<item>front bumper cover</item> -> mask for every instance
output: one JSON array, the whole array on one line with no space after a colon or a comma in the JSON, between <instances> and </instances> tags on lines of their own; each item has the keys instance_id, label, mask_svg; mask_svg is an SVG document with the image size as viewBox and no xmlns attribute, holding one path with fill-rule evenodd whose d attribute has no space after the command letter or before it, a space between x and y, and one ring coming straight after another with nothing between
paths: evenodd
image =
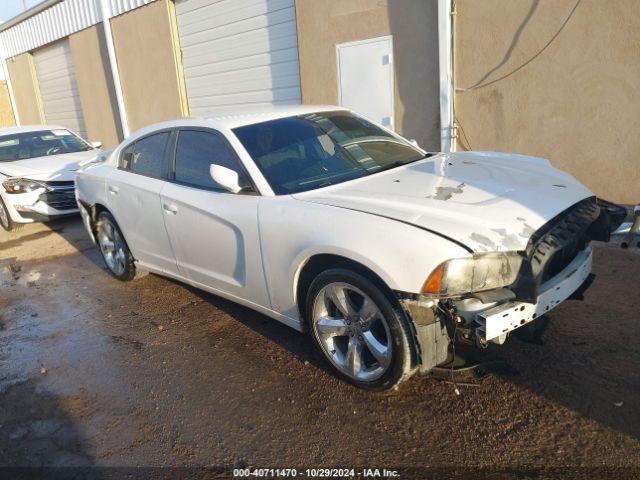
<instances>
[{"instance_id":1,"label":"front bumper cover","mask_svg":"<svg viewBox=\"0 0 640 480\"><path fill-rule=\"evenodd\" d=\"M74 214L79 212L74 200L74 191L73 187L50 187L49 189L45 188L40 188L30 192L5 195L5 203L8 208L13 221L17 223L31 223L35 221L46 221L51 219Z\"/></svg>"},{"instance_id":2,"label":"front bumper cover","mask_svg":"<svg viewBox=\"0 0 640 480\"><path fill-rule=\"evenodd\" d=\"M542 285L541 292L534 303L518 301L509 301L476 314L476 322L481 325L476 329L476 333L482 341L488 341L506 334L530 322L543 315L568 298L585 283L591 274L592 262L592 250L590 246L582 252L560 273Z\"/></svg>"}]
</instances>

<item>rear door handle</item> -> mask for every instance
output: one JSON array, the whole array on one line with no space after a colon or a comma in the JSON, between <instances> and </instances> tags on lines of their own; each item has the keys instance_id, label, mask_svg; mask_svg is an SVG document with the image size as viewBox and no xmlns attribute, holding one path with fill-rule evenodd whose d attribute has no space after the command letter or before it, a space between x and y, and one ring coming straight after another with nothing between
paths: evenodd
<instances>
[{"instance_id":1,"label":"rear door handle","mask_svg":"<svg viewBox=\"0 0 640 480\"><path fill-rule=\"evenodd\" d=\"M115 186L109 186L108 188L110 193L113 195L117 195L117 194L119 191L119 187Z\"/></svg>"},{"instance_id":2,"label":"rear door handle","mask_svg":"<svg viewBox=\"0 0 640 480\"><path fill-rule=\"evenodd\" d=\"M175 205L171 204L172 205L163 204L163 209L165 212L166 213L172 215L176 215L178 211L178 209Z\"/></svg>"}]
</instances>

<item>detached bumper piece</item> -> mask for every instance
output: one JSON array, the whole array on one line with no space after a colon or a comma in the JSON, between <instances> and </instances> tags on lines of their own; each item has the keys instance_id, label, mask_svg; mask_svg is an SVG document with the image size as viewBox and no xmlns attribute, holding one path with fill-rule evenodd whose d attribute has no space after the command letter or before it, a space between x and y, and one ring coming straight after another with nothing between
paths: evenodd
<instances>
[{"instance_id":1,"label":"detached bumper piece","mask_svg":"<svg viewBox=\"0 0 640 480\"><path fill-rule=\"evenodd\" d=\"M634 242L637 238L638 241L636 245L640 248L640 205L636 205L634 209L633 214L633 222L623 224L619 228L615 233L624 234L624 238L621 243L621 247L625 249L634 244Z\"/></svg>"}]
</instances>

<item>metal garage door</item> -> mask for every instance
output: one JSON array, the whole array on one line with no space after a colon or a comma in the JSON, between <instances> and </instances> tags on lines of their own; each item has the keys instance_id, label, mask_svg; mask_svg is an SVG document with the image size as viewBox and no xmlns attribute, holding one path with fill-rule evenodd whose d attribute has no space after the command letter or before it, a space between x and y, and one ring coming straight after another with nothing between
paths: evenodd
<instances>
[{"instance_id":1,"label":"metal garage door","mask_svg":"<svg viewBox=\"0 0 640 480\"><path fill-rule=\"evenodd\" d=\"M75 74L70 48L67 40L63 40L37 50L33 55L39 85L43 104L46 123L60 125L73 130L86 139L86 131Z\"/></svg>"},{"instance_id":2,"label":"metal garage door","mask_svg":"<svg viewBox=\"0 0 640 480\"><path fill-rule=\"evenodd\" d=\"M189 110L191 115L204 115L210 113L225 113L246 105L301 104L301 98L294 0L177 0L176 11Z\"/></svg>"}]
</instances>

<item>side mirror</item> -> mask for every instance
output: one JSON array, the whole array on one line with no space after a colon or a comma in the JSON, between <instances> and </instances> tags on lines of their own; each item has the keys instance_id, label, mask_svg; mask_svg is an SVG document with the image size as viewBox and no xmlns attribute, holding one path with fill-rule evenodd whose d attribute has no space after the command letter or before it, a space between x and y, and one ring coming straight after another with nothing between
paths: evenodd
<instances>
[{"instance_id":1,"label":"side mirror","mask_svg":"<svg viewBox=\"0 0 640 480\"><path fill-rule=\"evenodd\" d=\"M210 174L213 180L223 188L232 193L238 193L242 190L238 173L226 167L215 164L211 164L210 169Z\"/></svg>"},{"instance_id":2,"label":"side mirror","mask_svg":"<svg viewBox=\"0 0 640 480\"><path fill-rule=\"evenodd\" d=\"M100 141L94 141L90 142L90 144L93 148L98 149L102 147L102 142Z\"/></svg>"}]
</instances>

